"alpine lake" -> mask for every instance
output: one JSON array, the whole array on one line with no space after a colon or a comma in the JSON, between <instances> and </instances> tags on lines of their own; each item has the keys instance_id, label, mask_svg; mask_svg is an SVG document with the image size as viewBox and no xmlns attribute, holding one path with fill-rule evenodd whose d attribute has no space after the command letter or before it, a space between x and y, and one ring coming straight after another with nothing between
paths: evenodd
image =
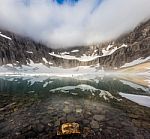
<instances>
[{"instance_id":1,"label":"alpine lake","mask_svg":"<svg viewBox=\"0 0 150 139\"><path fill-rule=\"evenodd\" d=\"M0 78L0 139L29 139L27 138L35 139L54 139L61 138L78 139L82 138L89 139L150 139L150 88L146 81L149 81L147 77L109 77L95 77L94 79L86 80L80 78L50 77L39 76L31 77L25 77L5 76ZM67 123L78 123L80 134L58 135L57 133L61 125Z\"/></svg>"}]
</instances>

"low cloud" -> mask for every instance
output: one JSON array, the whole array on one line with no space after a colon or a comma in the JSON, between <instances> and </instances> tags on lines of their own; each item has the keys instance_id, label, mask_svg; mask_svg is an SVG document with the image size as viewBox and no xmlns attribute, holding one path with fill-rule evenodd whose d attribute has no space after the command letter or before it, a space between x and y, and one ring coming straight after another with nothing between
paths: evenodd
<instances>
[{"instance_id":1,"label":"low cloud","mask_svg":"<svg viewBox=\"0 0 150 139\"><path fill-rule=\"evenodd\" d=\"M46 44L50 47L56 48L61 47L67 47L84 45L102 42L109 40L114 39L123 34L135 28L141 22L150 18L150 0L88 0L81 0L77 3L73 5L67 4L59 5L52 0L27 0L31 2L30 3L23 0L0 0L0 28L6 29L12 31L21 35L30 37L37 41L41 41Z\"/></svg>"}]
</instances>

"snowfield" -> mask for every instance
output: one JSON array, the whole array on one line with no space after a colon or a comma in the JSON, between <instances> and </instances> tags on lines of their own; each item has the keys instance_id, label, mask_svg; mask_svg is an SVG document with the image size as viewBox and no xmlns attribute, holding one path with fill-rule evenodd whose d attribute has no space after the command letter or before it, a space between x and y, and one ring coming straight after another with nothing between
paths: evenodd
<instances>
[{"instance_id":1,"label":"snowfield","mask_svg":"<svg viewBox=\"0 0 150 139\"><path fill-rule=\"evenodd\" d=\"M48 54L52 55L50 56L54 56L59 58L68 59L73 59L81 61L91 61L99 57L100 56L94 55L95 56L91 55L93 56L88 56L84 54L84 55L78 58L79 57L69 55L61 54L63 55L56 54L53 52Z\"/></svg>"},{"instance_id":2,"label":"snowfield","mask_svg":"<svg viewBox=\"0 0 150 139\"><path fill-rule=\"evenodd\" d=\"M30 63L27 65L22 65L21 67L10 64L4 65L0 67L0 74L1 76L6 75L11 76L15 75L26 76L50 76L67 77L78 77L76 76L91 74L91 75L100 74L104 73L104 70L97 70L96 68L100 66L98 65L94 67L86 66L81 66L73 68L65 69L62 67L57 67L51 66L49 67L45 65L42 63L34 63L34 62L30 60ZM43 58L43 62L46 63L53 64L49 62L45 59L45 58Z\"/></svg>"},{"instance_id":3,"label":"snowfield","mask_svg":"<svg viewBox=\"0 0 150 139\"><path fill-rule=\"evenodd\" d=\"M127 63L120 67L123 68L133 66L146 62L149 60L150 60L150 56L146 58L140 58L129 63Z\"/></svg>"},{"instance_id":4,"label":"snowfield","mask_svg":"<svg viewBox=\"0 0 150 139\"><path fill-rule=\"evenodd\" d=\"M123 44L119 47L113 47L113 45L108 45L106 49L103 48L102 51L103 54L101 55L94 54L95 52L99 51L97 50L96 49L92 55L88 55L84 54L83 55L79 57L73 56L71 56L69 52L65 52L58 54L53 53L55 52L48 53L52 56L54 56L59 58L68 59L74 59L80 61L91 61L97 58L107 56L112 54L119 49L124 47L128 47L127 45ZM79 50L74 50L70 52L73 52L71 53L79 52Z\"/></svg>"},{"instance_id":5,"label":"snowfield","mask_svg":"<svg viewBox=\"0 0 150 139\"><path fill-rule=\"evenodd\" d=\"M134 102L138 104L143 106L150 107L150 96L137 95L131 94L119 93L121 96Z\"/></svg>"},{"instance_id":6,"label":"snowfield","mask_svg":"<svg viewBox=\"0 0 150 139\"><path fill-rule=\"evenodd\" d=\"M149 67L147 67L147 71L134 73L123 72L118 70L108 71L106 71L98 64L94 66L80 66L72 68L68 68L66 69L62 67L54 67L52 62L46 60L46 58L42 57L43 63L35 63L31 60L29 61L31 62L26 65L18 66L15 64L9 64L1 66L0 67L0 76L38 76L49 76L66 77L70 77L77 78L80 80L95 80L97 76L98 77L103 78L103 76L114 76L130 74L133 75L141 75L141 76L145 75L149 75ZM50 66L45 66L48 64ZM44 63L46 64L43 64Z\"/></svg>"}]
</instances>

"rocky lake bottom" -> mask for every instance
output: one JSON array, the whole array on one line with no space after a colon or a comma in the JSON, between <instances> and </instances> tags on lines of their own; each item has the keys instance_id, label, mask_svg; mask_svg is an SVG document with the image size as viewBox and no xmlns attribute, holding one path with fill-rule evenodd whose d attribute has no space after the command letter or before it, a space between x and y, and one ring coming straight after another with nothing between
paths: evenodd
<instances>
[{"instance_id":1,"label":"rocky lake bottom","mask_svg":"<svg viewBox=\"0 0 150 139\"><path fill-rule=\"evenodd\" d=\"M150 135L150 105L148 101L150 96L150 88L131 82L114 78L103 78L90 81L83 81L70 78L60 78L28 77L1 77L0 80L0 138L5 139L57 139L61 139L65 138L72 139L117 139L149 139ZM68 122L70 123L74 122L79 124L80 128L80 134L72 135L58 136L57 132L60 125ZM144 102L138 103L138 96L142 99L144 96ZM133 95L132 98L128 96Z\"/></svg>"}]
</instances>

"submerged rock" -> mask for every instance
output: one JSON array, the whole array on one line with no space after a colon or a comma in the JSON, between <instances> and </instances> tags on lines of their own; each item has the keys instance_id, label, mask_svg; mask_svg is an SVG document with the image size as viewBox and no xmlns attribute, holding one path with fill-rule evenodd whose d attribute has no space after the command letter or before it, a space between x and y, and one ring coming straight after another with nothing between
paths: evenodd
<instances>
[{"instance_id":1,"label":"submerged rock","mask_svg":"<svg viewBox=\"0 0 150 139\"><path fill-rule=\"evenodd\" d=\"M101 121L105 119L105 116L103 115L95 115L94 114L93 119L97 121Z\"/></svg>"},{"instance_id":2,"label":"submerged rock","mask_svg":"<svg viewBox=\"0 0 150 139\"><path fill-rule=\"evenodd\" d=\"M91 126L91 128L96 129L100 128L99 127L99 123L97 121L93 120L92 120L90 124Z\"/></svg>"}]
</instances>

